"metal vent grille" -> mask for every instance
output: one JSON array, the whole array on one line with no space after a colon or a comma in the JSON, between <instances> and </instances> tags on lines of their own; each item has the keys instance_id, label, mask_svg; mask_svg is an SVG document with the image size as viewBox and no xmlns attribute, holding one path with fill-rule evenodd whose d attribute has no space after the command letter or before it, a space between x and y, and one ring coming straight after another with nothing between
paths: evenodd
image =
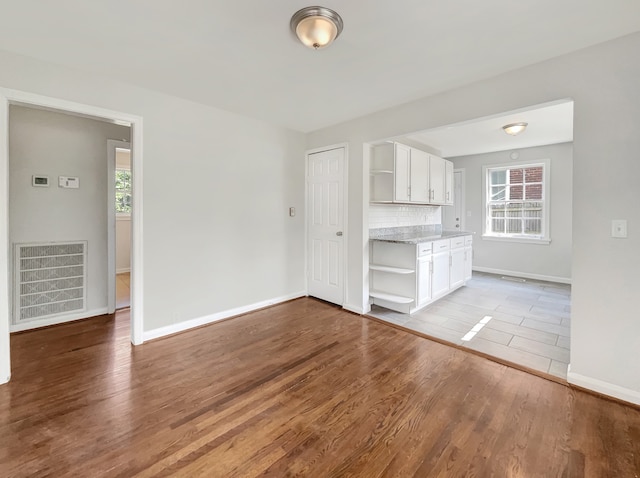
<instances>
[{"instance_id":1,"label":"metal vent grille","mask_svg":"<svg viewBox=\"0 0 640 478\"><path fill-rule=\"evenodd\" d=\"M14 312L13 321L16 324L85 310L86 298L86 269L87 241L69 243L23 244L15 245L15 288Z\"/></svg>"}]
</instances>

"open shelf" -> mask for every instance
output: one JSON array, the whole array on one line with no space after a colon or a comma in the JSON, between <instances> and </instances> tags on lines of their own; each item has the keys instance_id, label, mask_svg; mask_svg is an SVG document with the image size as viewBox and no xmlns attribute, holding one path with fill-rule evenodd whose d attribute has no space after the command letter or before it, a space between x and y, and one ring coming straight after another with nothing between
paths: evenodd
<instances>
[{"instance_id":1,"label":"open shelf","mask_svg":"<svg viewBox=\"0 0 640 478\"><path fill-rule=\"evenodd\" d=\"M374 169L370 170L370 172L371 175L387 174L393 174L393 170L383 169Z\"/></svg>"},{"instance_id":2,"label":"open shelf","mask_svg":"<svg viewBox=\"0 0 640 478\"><path fill-rule=\"evenodd\" d=\"M416 271L413 269L390 266L375 264L370 264L369 269L372 270L380 271L398 274L410 274Z\"/></svg>"},{"instance_id":3,"label":"open shelf","mask_svg":"<svg viewBox=\"0 0 640 478\"><path fill-rule=\"evenodd\" d=\"M413 298L382 292L374 290L370 290L370 297L376 298L400 304L409 304L414 302Z\"/></svg>"}]
</instances>

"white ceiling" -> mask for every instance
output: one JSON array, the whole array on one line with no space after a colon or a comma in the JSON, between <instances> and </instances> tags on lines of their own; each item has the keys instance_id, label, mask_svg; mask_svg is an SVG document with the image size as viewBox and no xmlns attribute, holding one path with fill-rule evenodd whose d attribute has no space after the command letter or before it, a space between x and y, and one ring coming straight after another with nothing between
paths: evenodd
<instances>
[{"instance_id":1,"label":"white ceiling","mask_svg":"<svg viewBox=\"0 0 640 478\"><path fill-rule=\"evenodd\" d=\"M395 138L401 142L404 137L411 141L423 144L439 151L441 155L445 158L498 151L511 150L573 141L573 101L562 101L530 109L524 109L503 114L407 135L402 138ZM502 126L525 121L528 125L524 132L514 136L510 136L503 131Z\"/></svg>"},{"instance_id":2,"label":"white ceiling","mask_svg":"<svg viewBox=\"0 0 640 478\"><path fill-rule=\"evenodd\" d=\"M315 52L304 47L294 39L288 27L291 14L310 3L306 0L188 0L0 0L0 49L96 73L302 131L307 132L488 77L640 30L640 2L636 0L538 0L531 1L467 0L322 1L322 5L337 10L344 19L344 32L330 48Z\"/></svg>"}]
</instances>

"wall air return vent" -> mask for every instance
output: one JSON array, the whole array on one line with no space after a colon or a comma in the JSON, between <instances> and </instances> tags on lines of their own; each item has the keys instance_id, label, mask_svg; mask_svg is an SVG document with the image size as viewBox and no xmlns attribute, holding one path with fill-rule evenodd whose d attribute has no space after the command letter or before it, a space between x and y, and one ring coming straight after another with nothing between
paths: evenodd
<instances>
[{"instance_id":1,"label":"wall air return vent","mask_svg":"<svg viewBox=\"0 0 640 478\"><path fill-rule=\"evenodd\" d=\"M38 244L16 244L14 258L14 293L13 324L20 324L75 312L83 312L86 307L86 275L87 241Z\"/></svg>"}]
</instances>

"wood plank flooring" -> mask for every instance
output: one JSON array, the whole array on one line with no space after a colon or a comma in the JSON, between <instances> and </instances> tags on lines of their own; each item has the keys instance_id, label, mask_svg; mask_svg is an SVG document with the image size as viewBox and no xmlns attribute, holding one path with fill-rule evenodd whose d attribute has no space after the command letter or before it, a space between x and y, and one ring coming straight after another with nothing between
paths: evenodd
<instances>
[{"instance_id":1,"label":"wood plank flooring","mask_svg":"<svg viewBox=\"0 0 640 478\"><path fill-rule=\"evenodd\" d=\"M163 476L208 477L297 476L320 477L637 477L640 469L640 410L587 394L342 310L317 300L304 298L133 348L129 342L128 310L119 312L115 319L108 316L12 335L13 379L0 387L0 477L140 477Z\"/></svg>"}]
</instances>

